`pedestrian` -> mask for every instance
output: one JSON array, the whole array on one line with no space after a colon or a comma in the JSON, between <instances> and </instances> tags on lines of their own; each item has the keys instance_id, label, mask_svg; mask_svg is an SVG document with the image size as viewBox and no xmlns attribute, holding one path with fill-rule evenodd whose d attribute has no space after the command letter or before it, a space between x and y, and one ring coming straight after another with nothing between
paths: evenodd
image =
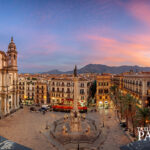
<instances>
[{"instance_id":1,"label":"pedestrian","mask_svg":"<svg viewBox=\"0 0 150 150\"><path fill-rule=\"evenodd\" d=\"M45 115L45 110L43 110L43 115Z\"/></svg>"}]
</instances>

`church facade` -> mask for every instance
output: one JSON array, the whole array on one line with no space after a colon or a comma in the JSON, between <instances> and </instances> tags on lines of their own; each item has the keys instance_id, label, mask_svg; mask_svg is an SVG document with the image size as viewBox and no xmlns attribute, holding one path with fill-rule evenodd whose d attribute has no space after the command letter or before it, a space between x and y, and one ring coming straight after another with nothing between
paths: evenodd
<instances>
[{"instance_id":1,"label":"church facade","mask_svg":"<svg viewBox=\"0 0 150 150\"><path fill-rule=\"evenodd\" d=\"M0 117L6 116L8 114L14 111L19 108L19 99L17 87L18 72L17 61L17 52L15 43L13 42L13 38L12 36L11 41L8 46L8 49L6 53L4 51L0 51Z\"/></svg>"}]
</instances>

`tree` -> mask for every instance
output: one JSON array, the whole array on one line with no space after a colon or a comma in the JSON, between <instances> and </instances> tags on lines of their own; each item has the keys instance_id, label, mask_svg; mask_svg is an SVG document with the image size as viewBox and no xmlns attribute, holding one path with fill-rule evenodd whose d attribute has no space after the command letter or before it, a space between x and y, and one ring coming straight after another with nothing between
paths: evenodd
<instances>
[{"instance_id":1,"label":"tree","mask_svg":"<svg viewBox=\"0 0 150 150\"><path fill-rule=\"evenodd\" d=\"M96 86L97 88L96 83L97 85L96 81L96 79L92 84L90 88L91 93L91 97L94 98L96 93Z\"/></svg>"},{"instance_id":2,"label":"tree","mask_svg":"<svg viewBox=\"0 0 150 150\"><path fill-rule=\"evenodd\" d=\"M123 103L124 97L120 91L119 91L117 95L117 100L118 98L117 102L118 100L118 109L121 115L121 121L123 117ZM119 116L119 115L118 114L118 116Z\"/></svg>"},{"instance_id":3,"label":"tree","mask_svg":"<svg viewBox=\"0 0 150 150\"><path fill-rule=\"evenodd\" d=\"M109 91L110 98L111 98L116 109L116 114L119 119L118 108L119 104L118 99L118 86L114 85L110 87L110 93Z\"/></svg>"},{"instance_id":4,"label":"tree","mask_svg":"<svg viewBox=\"0 0 150 150\"><path fill-rule=\"evenodd\" d=\"M132 106L131 108L132 104L132 100L133 100L131 95L130 94L126 94L124 97L123 102L123 111L126 119L127 129L128 127L129 113L129 111L132 111Z\"/></svg>"},{"instance_id":5,"label":"tree","mask_svg":"<svg viewBox=\"0 0 150 150\"><path fill-rule=\"evenodd\" d=\"M145 127L147 125L147 121L149 121L150 119L150 112L149 108L145 107L139 108L141 107L137 107L138 111L137 110L137 115L136 115L139 125L143 125Z\"/></svg>"},{"instance_id":6,"label":"tree","mask_svg":"<svg viewBox=\"0 0 150 150\"><path fill-rule=\"evenodd\" d=\"M116 108L118 104L117 97L118 87L115 85L114 85L110 87L110 98L112 99L115 106Z\"/></svg>"},{"instance_id":7,"label":"tree","mask_svg":"<svg viewBox=\"0 0 150 150\"><path fill-rule=\"evenodd\" d=\"M95 98L96 90L96 86L97 88L96 83L97 85L96 81L96 79L91 85L89 89L88 103L88 106L91 102L92 104L92 99Z\"/></svg>"}]
</instances>

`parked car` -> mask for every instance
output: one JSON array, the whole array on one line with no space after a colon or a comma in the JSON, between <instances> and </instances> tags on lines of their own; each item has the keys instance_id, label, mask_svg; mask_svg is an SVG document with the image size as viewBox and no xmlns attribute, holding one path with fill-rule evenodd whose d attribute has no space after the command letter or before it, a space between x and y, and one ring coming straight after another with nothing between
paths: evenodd
<instances>
[{"instance_id":1,"label":"parked car","mask_svg":"<svg viewBox=\"0 0 150 150\"><path fill-rule=\"evenodd\" d=\"M41 108L47 111L50 107L47 105L42 105L42 107Z\"/></svg>"},{"instance_id":2,"label":"parked car","mask_svg":"<svg viewBox=\"0 0 150 150\"><path fill-rule=\"evenodd\" d=\"M41 107L39 110L40 112L45 111L49 110L47 109L49 108Z\"/></svg>"},{"instance_id":3,"label":"parked car","mask_svg":"<svg viewBox=\"0 0 150 150\"><path fill-rule=\"evenodd\" d=\"M126 128L127 126L126 122L121 122L120 125L121 127Z\"/></svg>"}]
</instances>

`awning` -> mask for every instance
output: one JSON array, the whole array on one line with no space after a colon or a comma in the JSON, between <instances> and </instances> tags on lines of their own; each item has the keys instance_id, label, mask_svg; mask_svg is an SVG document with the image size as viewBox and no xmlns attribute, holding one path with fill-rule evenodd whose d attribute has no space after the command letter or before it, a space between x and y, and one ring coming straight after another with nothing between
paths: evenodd
<instances>
[{"instance_id":1,"label":"awning","mask_svg":"<svg viewBox=\"0 0 150 150\"><path fill-rule=\"evenodd\" d=\"M28 148L24 146L11 141L1 136L0 137L0 150L33 150L29 148Z\"/></svg>"}]
</instances>

